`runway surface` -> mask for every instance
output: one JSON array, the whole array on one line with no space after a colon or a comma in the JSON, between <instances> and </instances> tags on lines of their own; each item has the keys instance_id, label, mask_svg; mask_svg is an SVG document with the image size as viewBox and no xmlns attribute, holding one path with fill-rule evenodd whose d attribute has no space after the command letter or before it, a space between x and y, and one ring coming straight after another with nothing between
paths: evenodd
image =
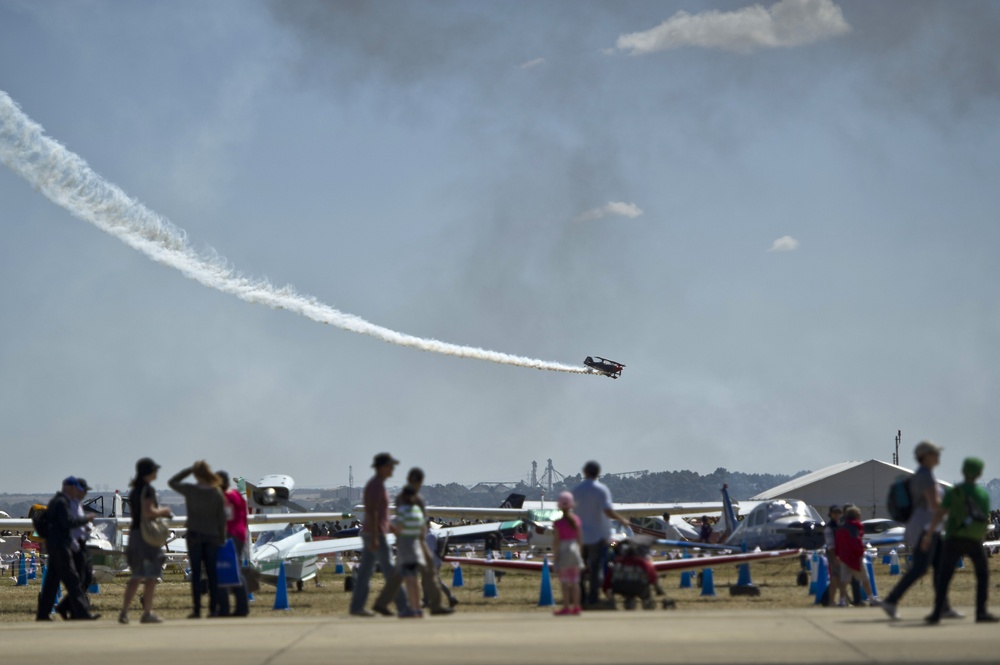
<instances>
[{"instance_id":1,"label":"runway surface","mask_svg":"<svg viewBox=\"0 0 1000 665\"><path fill-rule=\"evenodd\" d=\"M579 617L554 617L546 610L517 613L478 613L410 620L392 618L296 617L292 614L261 612L248 619L173 620L160 625L139 625L137 612L127 627L111 621L7 624L0 626L0 649L4 662L72 663L76 665L119 663L186 665L230 663L404 663L408 664L533 663L687 663L696 665L730 663L971 663L1000 661L1000 627L975 623L970 619L948 621L937 627L924 626L915 607L912 619L892 622L878 609L838 609L806 608L789 610L593 612Z\"/></svg>"}]
</instances>

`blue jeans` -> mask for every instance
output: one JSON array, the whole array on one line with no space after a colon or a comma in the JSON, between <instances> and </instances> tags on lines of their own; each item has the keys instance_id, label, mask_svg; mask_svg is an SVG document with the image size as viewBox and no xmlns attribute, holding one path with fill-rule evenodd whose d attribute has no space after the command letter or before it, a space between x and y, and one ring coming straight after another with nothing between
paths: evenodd
<instances>
[{"instance_id":1,"label":"blue jeans","mask_svg":"<svg viewBox=\"0 0 1000 665\"><path fill-rule=\"evenodd\" d=\"M364 548L362 552L360 564L355 575L354 587L349 611L353 613L364 610L369 594L369 586L376 562L387 580L394 574L394 565L389 547L384 534L380 538L379 544L375 552L370 551L371 536L365 532L361 537ZM398 612L403 612L407 607L406 594L400 589L395 598L396 607Z\"/></svg>"}]
</instances>

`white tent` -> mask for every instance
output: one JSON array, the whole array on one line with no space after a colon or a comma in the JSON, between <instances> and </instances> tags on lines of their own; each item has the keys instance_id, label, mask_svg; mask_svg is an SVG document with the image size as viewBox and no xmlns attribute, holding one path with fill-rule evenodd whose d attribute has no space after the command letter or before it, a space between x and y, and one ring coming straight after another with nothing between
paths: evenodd
<instances>
[{"instance_id":1,"label":"white tent","mask_svg":"<svg viewBox=\"0 0 1000 665\"><path fill-rule=\"evenodd\" d=\"M862 510L862 519L889 518L886 506L886 501L891 483L902 474L912 474L911 470L875 459L866 461L851 461L839 463L805 475L754 496L752 500L764 501L781 498L792 498L802 500L812 505L825 517L831 505L854 504Z\"/></svg>"}]
</instances>

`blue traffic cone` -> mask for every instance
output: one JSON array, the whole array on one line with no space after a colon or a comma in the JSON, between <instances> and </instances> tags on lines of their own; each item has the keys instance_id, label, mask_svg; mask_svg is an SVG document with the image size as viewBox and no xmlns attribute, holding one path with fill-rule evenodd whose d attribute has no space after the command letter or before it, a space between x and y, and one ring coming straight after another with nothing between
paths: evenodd
<instances>
[{"instance_id":1,"label":"blue traffic cone","mask_svg":"<svg viewBox=\"0 0 1000 665\"><path fill-rule=\"evenodd\" d=\"M460 564L455 566L453 574L452 588L464 587L464 581L463 572Z\"/></svg>"},{"instance_id":2,"label":"blue traffic cone","mask_svg":"<svg viewBox=\"0 0 1000 665\"><path fill-rule=\"evenodd\" d=\"M537 606L546 607L555 605L551 582L551 576L549 563L546 555L543 561L539 601Z\"/></svg>"},{"instance_id":3,"label":"blue traffic cone","mask_svg":"<svg viewBox=\"0 0 1000 665\"><path fill-rule=\"evenodd\" d=\"M334 573L338 575L345 573L342 555L338 552L335 557L335 569Z\"/></svg>"},{"instance_id":4,"label":"blue traffic cone","mask_svg":"<svg viewBox=\"0 0 1000 665\"><path fill-rule=\"evenodd\" d=\"M753 586L750 569L750 564L745 563L738 566L738 575L737 586ZM747 553L747 547L745 543L741 547L743 553Z\"/></svg>"},{"instance_id":5,"label":"blue traffic cone","mask_svg":"<svg viewBox=\"0 0 1000 665\"><path fill-rule=\"evenodd\" d=\"M498 597L498 594L494 570L490 569L487 569L484 579L483 596L485 598L494 598Z\"/></svg>"},{"instance_id":6,"label":"blue traffic cone","mask_svg":"<svg viewBox=\"0 0 1000 665\"><path fill-rule=\"evenodd\" d=\"M712 568L705 568L702 573L702 581L701 596L716 596L714 581L714 577Z\"/></svg>"},{"instance_id":7,"label":"blue traffic cone","mask_svg":"<svg viewBox=\"0 0 1000 665\"><path fill-rule=\"evenodd\" d=\"M680 584L679 588L692 588L692 579L691 581L692 574L690 571L686 570L681 573ZM691 557L690 553L686 550L682 554L682 559L690 559Z\"/></svg>"},{"instance_id":8,"label":"blue traffic cone","mask_svg":"<svg viewBox=\"0 0 1000 665\"><path fill-rule=\"evenodd\" d=\"M889 576L896 576L900 575L900 568L898 554L894 548L890 553L890 567Z\"/></svg>"},{"instance_id":9,"label":"blue traffic cone","mask_svg":"<svg viewBox=\"0 0 1000 665\"><path fill-rule=\"evenodd\" d=\"M809 596L815 596L817 591L818 583L819 559L818 553L814 552L812 556L812 563L809 569L810 571L810 575Z\"/></svg>"},{"instance_id":10,"label":"blue traffic cone","mask_svg":"<svg viewBox=\"0 0 1000 665\"><path fill-rule=\"evenodd\" d=\"M815 599L814 604L821 604L823 595L824 595L829 585L829 578L826 559L827 558L820 556L816 568L816 582Z\"/></svg>"},{"instance_id":11,"label":"blue traffic cone","mask_svg":"<svg viewBox=\"0 0 1000 665\"><path fill-rule=\"evenodd\" d=\"M889 553L885 553L882 557L882 564L885 565L890 565L892 561L892 555Z\"/></svg>"},{"instance_id":12,"label":"blue traffic cone","mask_svg":"<svg viewBox=\"0 0 1000 665\"><path fill-rule=\"evenodd\" d=\"M19 558L18 571L16 586L24 586L28 585L28 581L25 557L23 553Z\"/></svg>"},{"instance_id":13,"label":"blue traffic cone","mask_svg":"<svg viewBox=\"0 0 1000 665\"><path fill-rule=\"evenodd\" d=\"M95 582L89 586L88 590L88 594L97 595L101 594L99 585Z\"/></svg>"},{"instance_id":14,"label":"blue traffic cone","mask_svg":"<svg viewBox=\"0 0 1000 665\"><path fill-rule=\"evenodd\" d=\"M873 596L877 597L879 595L878 593L874 571L873 563L870 557L866 555L865 558L865 567L867 571L872 591Z\"/></svg>"},{"instance_id":15,"label":"blue traffic cone","mask_svg":"<svg viewBox=\"0 0 1000 665\"><path fill-rule=\"evenodd\" d=\"M282 560L279 565L279 572L277 582L277 587L273 610L284 610L286 611L290 609L289 604L287 588L287 583L284 563Z\"/></svg>"}]
</instances>

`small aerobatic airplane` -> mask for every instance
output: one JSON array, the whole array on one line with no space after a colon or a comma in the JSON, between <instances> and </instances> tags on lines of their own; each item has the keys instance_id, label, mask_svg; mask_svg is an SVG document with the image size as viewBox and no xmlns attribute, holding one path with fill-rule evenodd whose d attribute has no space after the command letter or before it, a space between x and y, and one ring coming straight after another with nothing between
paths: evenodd
<instances>
[{"instance_id":1,"label":"small aerobatic airplane","mask_svg":"<svg viewBox=\"0 0 1000 665\"><path fill-rule=\"evenodd\" d=\"M587 356L584 361L584 364L599 373L614 379L619 378L625 365L608 359L597 356Z\"/></svg>"}]
</instances>

